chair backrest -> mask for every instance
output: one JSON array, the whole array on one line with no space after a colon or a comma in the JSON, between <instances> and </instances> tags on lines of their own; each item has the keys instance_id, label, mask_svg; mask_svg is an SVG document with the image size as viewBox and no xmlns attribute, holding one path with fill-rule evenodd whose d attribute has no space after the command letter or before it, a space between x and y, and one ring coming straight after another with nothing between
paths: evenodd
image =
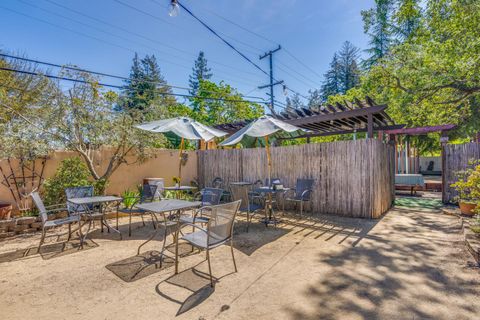
<instances>
[{"instance_id":1,"label":"chair backrest","mask_svg":"<svg viewBox=\"0 0 480 320\"><path fill-rule=\"evenodd\" d=\"M253 184L253 189L259 188L264 186L263 181L259 179L260 180L256 180Z\"/></svg>"},{"instance_id":2,"label":"chair backrest","mask_svg":"<svg viewBox=\"0 0 480 320\"><path fill-rule=\"evenodd\" d=\"M94 194L94 187L92 186L81 186L79 187L73 187L65 188L65 192L67 200L69 199L76 198L92 197ZM72 204L67 201L67 209L70 214L75 213L84 212L85 210L85 206ZM93 209L93 205L89 205L87 206L89 210Z\"/></svg>"},{"instance_id":3,"label":"chair backrest","mask_svg":"<svg viewBox=\"0 0 480 320\"><path fill-rule=\"evenodd\" d=\"M250 186L248 185L239 185L231 184L230 187L231 192L233 201L237 201L239 200L241 201L241 205L240 210L244 211L249 209L249 200L250 202L249 196L249 192Z\"/></svg>"},{"instance_id":4,"label":"chair backrest","mask_svg":"<svg viewBox=\"0 0 480 320\"><path fill-rule=\"evenodd\" d=\"M314 182L314 180L312 179L297 179L296 188L295 187L295 192L297 196L301 196L303 192L307 190L311 190L313 186ZM306 200L310 200L311 193L307 193L307 194L305 197Z\"/></svg>"},{"instance_id":5,"label":"chair backrest","mask_svg":"<svg viewBox=\"0 0 480 320\"><path fill-rule=\"evenodd\" d=\"M42 223L45 223L48 219L47 211L43 202L41 198L40 197L39 193L35 191L30 194L39 212L40 218L41 216Z\"/></svg>"},{"instance_id":6,"label":"chair backrest","mask_svg":"<svg viewBox=\"0 0 480 320\"><path fill-rule=\"evenodd\" d=\"M212 205L209 220L207 227L208 234L207 245L213 245L225 241L231 238L233 234L233 228L235 220L236 215L240 207L241 201L240 200L232 202L213 206Z\"/></svg>"},{"instance_id":7,"label":"chair backrest","mask_svg":"<svg viewBox=\"0 0 480 320\"><path fill-rule=\"evenodd\" d=\"M219 204L224 190L223 189L215 188L204 188L201 192L201 199L202 205L217 205Z\"/></svg>"},{"instance_id":8,"label":"chair backrest","mask_svg":"<svg viewBox=\"0 0 480 320\"><path fill-rule=\"evenodd\" d=\"M144 184L142 187L141 198L140 202L152 202L157 195L157 191L158 185L156 184Z\"/></svg>"},{"instance_id":9,"label":"chair backrest","mask_svg":"<svg viewBox=\"0 0 480 320\"><path fill-rule=\"evenodd\" d=\"M219 177L215 177L212 182L212 186L213 188L222 189L223 185L223 179Z\"/></svg>"},{"instance_id":10,"label":"chair backrest","mask_svg":"<svg viewBox=\"0 0 480 320\"><path fill-rule=\"evenodd\" d=\"M148 183L148 184L157 186L155 196L155 198L161 199L163 197L165 189L165 184L163 179L158 179L154 180L150 180Z\"/></svg>"}]
</instances>

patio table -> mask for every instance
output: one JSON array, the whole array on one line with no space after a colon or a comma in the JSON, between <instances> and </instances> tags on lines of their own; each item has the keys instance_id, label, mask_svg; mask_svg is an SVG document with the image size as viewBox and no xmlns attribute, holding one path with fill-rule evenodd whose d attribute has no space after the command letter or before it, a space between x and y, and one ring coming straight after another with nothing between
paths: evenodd
<instances>
[{"instance_id":1,"label":"patio table","mask_svg":"<svg viewBox=\"0 0 480 320\"><path fill-rule=\"evenodd\" d=\"M108 230L112 229L120 235L120 239L122 239L122 235L118 228L118 207L123 199L121 197L113 196L94 196L90 197L74 198L67 199L68 202L84 209L80 214L85 215L89 221L89 226L86 233L81 241L83 243L86 239L91 227L92 222L95 216L101 215L101 223L106 226ZM116 228L111 227L105 218L105 209L102 210L104 204L108 204L109 203L116 203ZM100 205L100 208L98 214L93 212L93 205Z\"/></svg>"},{"instance_id":2,"label":"patio table","mask_svg":"<svg viewBox=\"0 0 480 320\"><path fill-rule=\"evenodd\" d=\"M180 198L179 196L182 191L191 191L197 189L196 187L188 186L173 186L169 187L164 187L164 190L173 191L175 194L175 199L179 199Z\"/></svg>"},{"instance_id":3,"label":"patio table","mask_svg":"<svg viewBox=\"0 0 480 320\"><path fill-rule=\"evenodd\" d=\"M168 227L176 227L173 237L175 244L175 274L178 274L178 241L181 224L180 219L181 213L186 210L200 207L202 203L199 201L190 201L175 199L166 199L161 201L139 204L134 207L150 212L154 215L157 225L156 231L144 242L138 247L137 253L139 256L141 247L153 239L158 233L160 229L159 220L157 215L162 215L163 221L163 225L165 229L160 256L167 256L163 254L166 246L167 232Z\"/></svg>"},{"instance_id":4,"label":"patio table","mask_svg":"<svg viewBox=\"0 0 480 320\"><path fill-rule=\"evenodd\" d=\"M269 224L274 224L276 227L276 224L280 222L275 216L272 205L273 201L273 195L277 196L279 193L283 193L283 192L291 189L287 188L280 188L264 187L260 187L253 190L255 193L264 194L268 197L267 198L265 202L265 217L263 222L264 222L266 226Z\"/></svg>"}]
</instances>

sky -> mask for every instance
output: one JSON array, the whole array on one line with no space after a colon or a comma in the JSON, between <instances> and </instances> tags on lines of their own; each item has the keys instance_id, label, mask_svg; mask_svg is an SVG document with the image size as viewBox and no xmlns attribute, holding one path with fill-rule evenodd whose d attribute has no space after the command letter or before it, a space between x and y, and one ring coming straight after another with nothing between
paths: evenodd
<instances>
[{"instance_id":1,"label":"sky","mask_svg":"<svg viewBox=\"0 0 480 320\"><path fill-rule=\"evenodd\" d=\"M27 56L29 58L59 64L73 64L89 70L122 76L128 76L135 51L141 56L152 53L157 57L162 73L170 85L188 87L188 80L194 61L200 50L204 51L215 82L224 81L236 88L244 95L268 99L265 89L261 90L256 87L269 83L269 77L246 61L181 8L176 18L168 15L170 0L3 0L0 3L0 50ZM269 71L268 59L259 60L260 55L281 45L282 49L274 54L273 63L274 79L285 81L287 87L307 97L309 90L319 88L334 53L340 49L344 41L349 41L361 49L368 47L368 38L363 32L363 25L360 12L373 6L373 0L182 0L180 2L265 71ZM281 87L277 86L275 90L276 99L284 102L286 97ZM120 85L121 80L104 77L100 81ZM175 93L187 93L181 89L175 89ZM49 73L55 74L58 70L50 68Z\"/></svg>"}]
</instances>

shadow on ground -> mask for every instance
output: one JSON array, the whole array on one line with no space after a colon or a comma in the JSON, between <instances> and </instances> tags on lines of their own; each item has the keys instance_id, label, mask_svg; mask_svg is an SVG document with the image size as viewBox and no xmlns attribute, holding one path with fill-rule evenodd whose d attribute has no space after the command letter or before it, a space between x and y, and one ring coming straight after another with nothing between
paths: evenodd
<instances>
[{"instance_id":1,"label":"shadow on ground","mask_svg":"<svg viewBox=\"0 0 480 320\"><path fill-rule=\"evenodd\" d=\"M465 276L462 271L478 272L466 263L468 255L460 238L448 236L460 232L459 223L453 219L439 219L440 212L427 214L418 211L396 210L395 216L387 215L387 229L381 229L373 235L368 235L361 245L347 249L330 256L319 255L318 259L319 267L328 270L321 278L311 284L303 293L306 304L314 306L313 310L306 310L301 307L286 306L285 310L294 319L452 319L473 319L478 317L478 309L473 301L478 297L479 277ZM461 269L460 273L451 271Z\"/></svg>"}]
</instances>

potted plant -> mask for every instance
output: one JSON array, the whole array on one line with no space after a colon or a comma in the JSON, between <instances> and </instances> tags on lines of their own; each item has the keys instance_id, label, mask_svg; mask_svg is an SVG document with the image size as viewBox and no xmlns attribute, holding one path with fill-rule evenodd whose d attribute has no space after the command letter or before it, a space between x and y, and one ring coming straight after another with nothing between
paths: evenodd
<instances>
[{"instance_id":1,"label":"potted plant","mask_svg":"<svg viewBox=\"0 0 480 320\"><path fill-rule=\"evenodd\" d=\"M172 179L174 183L176 188L178 188L180 185L180 178L176 176L175 175Z\"/></svg>"},{"instance_id":2,"label":"potted plant","mask_svg":"<svg viewBox=\"0 0 480 320\"><path fill-rule=\"evenodd\" d=\"M451 185L458 193L457 199L459 203L461 213L467 215L474 215L475 211L477 207L480 202L480 161L471 161L468 168L466 170L457 172L456 175L458 179L457 182Z\"/></svg>"}]
</instances>

